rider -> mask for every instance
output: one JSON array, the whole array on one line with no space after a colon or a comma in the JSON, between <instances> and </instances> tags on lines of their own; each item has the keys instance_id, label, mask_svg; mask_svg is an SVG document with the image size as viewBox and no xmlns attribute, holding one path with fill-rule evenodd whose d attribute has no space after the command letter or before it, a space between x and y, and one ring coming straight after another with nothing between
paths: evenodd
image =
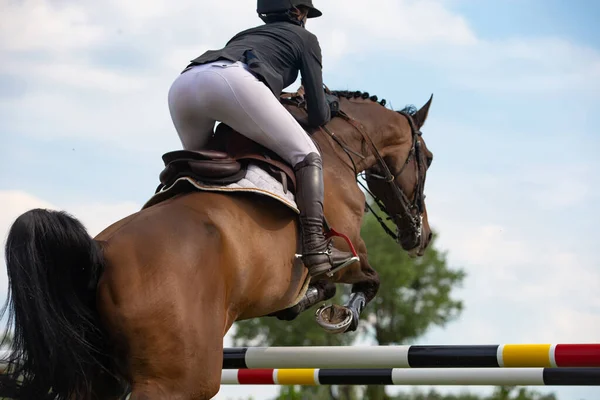
<instances>
[{"instance_id":1,"label":"rider","mask_svg":"<svg viewBox=\"0 0 600 400\"><path fill-rule=\"evenodd\" d=\"M344 267L356 260L351 253L338 250L325 238L323 230L323 210L324 192L322 160L318 149L302 127L278 100L282 90L293 83L301 72L309 116L301 122L310 127L320 127L331 120L331 104L323 88L321 49L317 37L305 29L306 19L318 17L323 14L313 6L312 0L258 0L257 12L265 24L238 33L222 49L208 51L192 61L171 86L168 99L171 117L184 148L190 150L202 150L212 134L215 122L220 121L252 140L273 151L293 166L298 186L296 199L300 212L300 224L302 239L302 259L311 276L317 276L330 270Z\"/></svg>"}]
</instances>

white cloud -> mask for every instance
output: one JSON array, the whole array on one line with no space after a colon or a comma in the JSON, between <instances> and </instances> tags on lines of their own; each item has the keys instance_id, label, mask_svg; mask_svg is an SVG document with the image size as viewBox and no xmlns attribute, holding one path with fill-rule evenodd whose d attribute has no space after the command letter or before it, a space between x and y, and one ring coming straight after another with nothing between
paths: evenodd
<instances>
[{"instance_id":1,"label":"white cloud","mask_svg":"<svg viewBox=\"0 0 600 400\"><path fill-rule=\"evenodd\" d=\"M536 38L526 37L512 39L482 42L472 47L461 49L450 49L440 50L436 57L450 68L455 81L465 88L477 89L481 91L520 94L542 94L567 92L576 93L584 92L597 95L600 90L600 52L559 38Z\"/></svg>"},{"instance_id":2,"label":"white cloud","mask_svg":"<svg viewBox=\"0 0 600 400\"><path fill-rule=\"evenodd\" d=\"M65 52L84 48L100 42L104 37L103 30L91 23L91 16L84 5L71 2L50 2L43 0L26 0L17 2L9 0L0 0L0 8L2 12L0 19L0 51L24 51L28 52L49 50L61 54Z\"/></svg>"},{"instance_id":3,"label":"white cloud","mask_svg":"<svg viewBox=\"0 0 600 400\"><path fill-rule=\"evenodd\" d=\"M28 193L16 190L5 190L0 192L0 231L5 236L15 219L23 213L31 209L38 208L43 208L55 210L64 210L78 219L84 224L91 236L95 236L112 223L129 215L139 210L141 205L131 202L124 202L109 204L101 203L79 204L69 204L55 205L42 199Z\"/></svg>"},{"instance_id":4,"label":"white cloud","mask_svg":"<svg viewBox=\"0 0 600 400\"><path fill-rule=\"evenodd\" d=\"M529 187L529 198L539 207L549 210L559 210L584 204L591 199L593 191L592 183L593 181L592 177L595 173L590 167L583 164L579 165L558 165L545 165L530 167L523 170L519 180L527 187Z\"/></svg>"},{"instance_id":5,"label":"white cloud","mask_svg":"<svg viewBox=\"0 0 600 400\"><path fill-rule=\"evenodd\" d=\"M459 46L476 44L478 40L465 19L461 16L445 8L443 2L426 0L416 1L381 0L371 1L367 7L361 0L352 0L344 2L344 8L332 1L318 5L324 14L323 20L315 23L314 31L319 37L323 47L324 60L335 63L348 54L360 54L365 51L374 51L382 49L395 50L426 47L433 44Z\"/></svg>"},{"instance_id":6,"label":"white cloud","mask_svg":"<svg viewBox=\"0 0 600 400\"><path fill-rule=\"evenodd\" d=\"M112 70L99 66L95 66L79 61L72 60L46 64L47 63L31 65L30 61L24 59L20 60L9 60L2 66L2 72L13 75L20 75L20 71L28 71L28 80L34 77L38 81L44 81L56 85L63 85L70 88L99 92L112 96L120 96L133 93L148 87L147 77L142 78L135 75ZM32 96L39 95L39 91L34 91ZM62 93L55 93L60 97Z\"/></svg>"},{"instance_id":7,"label":"white cloud","mask_svg":"<svg viewBox=\"0 0 600 400\"><path fill-rule=\"evenodd\" d=\"M506 217L517 212L509 207L501 208L502 198L489 205L489 209L460 201L452 195L439 203L433 194L430 201L431 218L440 234L438 246L449 251L449 265L464 268L467 274L463 287L454 294L465 302L465 309L459 320L441 329L433 329L421 340L430 343L467 344L490 343L561 343L594 342L600 334L600 299L597 295L597 284L600 280L597 254L590 249L578 252L561 241L562 236L552 229L562 230L561 225L527 223L517 215L513 220ZM462 192L460 198L469 198L470 192ZM486 191L478 190L481 197L486 198ZM543 231L550 226L550 232ZM510 191L510 186L502 186Z\"/></svg>"},{"instance_id":8,"label":"white cloud","mask_svg":"<svg viewBox=\"0 0 600 400\"><path fill-rule=\"evenodd\" d=\"M192 0L183 0L174 8L166 0L90 2L78 3L70 1L55 3L39 0L12 1L0 0L3 22L0 26L0 57L9 61L0 64L0 72L22 83L26 90L19 96L4 100L0 105L10 117L5 122L15 133L48 137L85 137L108 142L127 149L151 148L156 150L179 146L166 104L167 89L189 60L211 48L219 48L240 29L261 23L255 13L255 3L244 1L203 3ZM399 57L419 65L442 66L448 79L475 90L544 92L566 90L594 90L600 81L600 56L597 52L557 39L532 39L492 42L479 39L463 16L449 10L445 1L375 0L366 7L362 1L351 0L341 7L331 0L319 5L326 17L310 21L309 29L318 34L323 48L325 70L339 75L346 73L341 63L353 54L359 57L374 55L383 48L391 58L391 51L397 51ZM371 61L358 61L367 66Z\"/></svg>"},{"instance_id":9,"label":"white cloud","mask_svg":"<svg viewBox=\"0 0 600 400\"><path fill-rule=\"evenodd\" d=\"M4 240L10 226L19 215L33 208L54 208L51 204L41 199L20 191L0 191L0 232L2 232L3 238Z\"/></svg>"},{"instance_id":10,"label":"white cloud","mask_svg":"<svg viewBox=\"0 0 600 400\"><path fill-rule=\"evenodd\" d=\"M169 87L167 83L158 81L155 88L141 90L115 95L91 94L87 91L72 91L64 92L50 89L4 102L4 108L16 110L3 123L10 126L10 132L34 137L55 138L81 138L99 142L103 142L133 151L137 154L148 151L160 151L179 147L180 143L170 120L166 94Z\"/></svg>"}]
</instances>

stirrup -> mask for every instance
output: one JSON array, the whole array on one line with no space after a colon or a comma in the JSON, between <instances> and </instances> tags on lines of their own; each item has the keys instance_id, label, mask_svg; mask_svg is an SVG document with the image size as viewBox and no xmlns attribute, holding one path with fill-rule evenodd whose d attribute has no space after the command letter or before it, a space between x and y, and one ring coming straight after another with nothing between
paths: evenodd
<instances>
[{"instance_id":1,"label":"stirrup","mask_svg":"<svg viewBox=\"0 0 600 400\"><path fill-rule=\"evenodd\" d=\"M325 272L314 276L319 276L324 274L328 277L332 277L335 273L352 264L355 262L360 261L360 259L352 243L349 238L345 235L336 231L332 228L329 228L325 235L326 240L331 238L334 236L340 237L345 240L349 247L352 254L352 256L344 262L339 265L335 266L332 265L332 268ZM331 255L331 247L333 246L332 241L329 241L328 250L319 252L308 253L304 254L305 256L312 255ZM295 259L302 259L304 255L300 254L295 254Z\"/></svg>"},{"instance_id":2,"label":"stirrup","mask_svg":"<svg viewBox=\"0 0 600 400\"><path fill-rule=\"evenodd\" d=\"M330 257L330 263L333 267L326 271L311 276L313 277L317 277L321 275L325 275L328 277L332 277L335 273L356 262L361 259L357 256L351 256L350 258L338 265L335 266L334 267ZM295 259L301 259L305 256L320 255L325 255L330 256L332 252L328 251L321 252L317 252L301 254L295 254Z\"/></svg>"},{"instance_id":3,"label":"stirrup","mask_svg":"<svg viewBox=\"0 0 600 400\"><path fill-rule=\"evenodd\" d=\"M326 277L331 277L337 272L354 263L355 262L359 261L361 259L357 256L352 256L351 258L339 265L335 267L330 269L329 271L325 272Z\"/></svg>"}]
</instances>

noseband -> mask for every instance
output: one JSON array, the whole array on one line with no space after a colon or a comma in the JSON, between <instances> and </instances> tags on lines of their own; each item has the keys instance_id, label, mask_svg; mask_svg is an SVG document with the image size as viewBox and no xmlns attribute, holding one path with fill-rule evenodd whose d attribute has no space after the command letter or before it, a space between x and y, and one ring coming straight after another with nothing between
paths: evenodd
<instances>
[{"instance_id":1,"label":"noseband","mask_svg":"<svg viewBox=\"0 0 600 400\"><path fill-rule=\"evenodd\" d=\"M367 182L379 180L386 182L393 196L400 208L398 212L391 214L382 201L357 179L358 183L369 193L382 212L388 215L388 220L393 220L397 227L397 233L393 232L367 202L366 206L372 212L387 234L400 244L407 236L400 231L408 232L410 243L413 248L418 246L421 240L423 224L423 212L425 172L421 173L423 161L422 157L421 144L417 138L423 134L417 127L411 115L403 111L397 112L406 117L411 128L412 144L406 160L399 172L394 176L370 137L359 123L340 109L338 115L352 125L372 148L377 161L377 165L383 173L382 175L368 172L363 177ZM414 157L416 164L416 182L412 202L395 182ZM326 132L339 144L349 157L353 165L357 178L359 174L350 153L357 155L364 158L362 154L356 153L343 144L337 136L329 131L326 127L321 128ZM407 228L401 230L400 227Z\"/></svg>"}]
</instances>

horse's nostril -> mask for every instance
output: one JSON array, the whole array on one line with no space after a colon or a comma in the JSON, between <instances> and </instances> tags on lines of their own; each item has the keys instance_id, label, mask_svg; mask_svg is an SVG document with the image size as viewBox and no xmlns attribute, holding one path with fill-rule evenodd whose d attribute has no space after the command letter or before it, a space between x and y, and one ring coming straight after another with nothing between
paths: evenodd
<instances>
[{"instance_id":1,"label":"horse's nostril","mask_svg":"<svg viewBox=\"0 0 600 400\"><path fill-rule=\"evenodd\" d=\"M431 231L428 236L427 241L428 243L431 242L433 235L433 234Z\"/></svg>"}]
</instances>

